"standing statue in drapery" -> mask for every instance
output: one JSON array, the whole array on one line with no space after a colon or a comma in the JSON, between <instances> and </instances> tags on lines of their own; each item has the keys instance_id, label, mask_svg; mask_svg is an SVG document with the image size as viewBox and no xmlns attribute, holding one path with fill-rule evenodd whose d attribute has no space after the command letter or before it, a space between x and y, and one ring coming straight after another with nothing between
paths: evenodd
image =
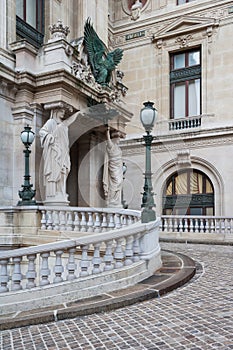
<instances>
[{"instance_id":1,"label":"standing statue in drapery","mask_svg":"<svg viewBox=\"0 0 233 350\"><path fill-rule=\"evenodd\" d=\"M105 198L107 203L107 207L122 207L121 198L122 189L123 183L123 171L122 152L119 146L120 138L119 132L116 131L112 133L110 138L110 129L108 126L107 131L107 135L106 148L104 168L103 181L103 186Z\"/></svg>"},{"instance_id":2,"label":"standing statue in drapery","mask_svg":"<svg viewBox=\"0 0 233 350\"><path fill-rule=\"evenodd\" d=\"M66 183L67 177L70 171L69 139L68 134L68 128L75 120L79 112L76 113L64 120L65 114L65 109L61 108L56 108L51 111L50 118L40 130L39 133L43 150L44 168L43 174L45 190L45 204L62 205L68 205L68 196L66 192Z\"/></svg>"}]
</instances>

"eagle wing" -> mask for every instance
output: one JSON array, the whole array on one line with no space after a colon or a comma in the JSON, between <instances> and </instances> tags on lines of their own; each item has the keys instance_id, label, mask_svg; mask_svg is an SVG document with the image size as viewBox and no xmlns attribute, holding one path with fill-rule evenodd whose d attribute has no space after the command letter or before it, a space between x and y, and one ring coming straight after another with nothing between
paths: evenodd
<instances>
[{"instance_id":1,"label":"eagle wing","mask_svg":"<svg viewBox=\"0 0 233 350\"><path fill-rule=\"evenodd\" d=\"M113 51L109 53L108 52L108 57L111 57L113 61L115 66L117 66L121 60L123 56L123 50L119 48L118 48Z\"/></svg>"},{"instance_id":2,"label":"eagle wing","mask_svg":"<svg viewBox=\"0 0 233 350\"><path fill-rule=\"evenodd\" d=\"M107 49L105 45L101 39L99 37L95 31L92 24L90 23L90 19L89 17L86 21L84 28L84 41L86 49L88 54L89 62L92 68L94 75L95 75L99 68L100 67L103 55L106 53Z\"/></svg>"}]
</instances>

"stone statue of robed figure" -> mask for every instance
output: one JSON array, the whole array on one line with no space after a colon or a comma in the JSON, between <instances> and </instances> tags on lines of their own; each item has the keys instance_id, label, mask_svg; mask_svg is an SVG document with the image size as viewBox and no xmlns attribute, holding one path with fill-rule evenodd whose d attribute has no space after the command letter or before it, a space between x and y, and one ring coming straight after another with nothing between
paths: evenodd
<instances>
[{"instance_id":1,"label":"stone statue of robed figure","mask_svg":"<svg viewBox=\"0 0 233 350\"><path fill-rule=\"evenodd\" d=\"M75 120L79 112L77 112L65 120L65 109L61 108L56 108L51 111L50 118L40 130L39 133L43 150L43 158L44 162L43 173L43 177L45 189L45 204L60 205L68 205L68 196L66 192L66 183L67 177L70 171L69 139L68 134L68 128Z\"/></svg>"},{"instance_id":2,"label":"stone statue of robed figure","mask_svg":"<svg viewBox=\"0 0 233 350\"><path fill-rule=\"evenodd\" d=\"M104 167L103 182L103 186L106 203L108 207L122 207L121 199L121 195L123 183L123 171L122 152L120 146L119 147L120 137L119 132L115 131L110 134L110 129L108 126L106 134L107 138L106 145L106 149Z\"/></svg>"}]
</instances>

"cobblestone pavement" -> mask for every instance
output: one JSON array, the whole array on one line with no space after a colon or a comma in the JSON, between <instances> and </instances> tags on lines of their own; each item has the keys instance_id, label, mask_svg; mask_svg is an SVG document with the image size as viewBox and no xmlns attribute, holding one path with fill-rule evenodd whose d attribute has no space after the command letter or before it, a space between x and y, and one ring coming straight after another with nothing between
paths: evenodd
<instances>
[{"instance_id":1,"label":"cobblestone pavement","mask_svg":"<svg viewBox=\"0 0 233 350\"><path fill-rule=\"evenodd\" d=\"M203 270L188 284L158 299L147 301L107 313L86 316L54 323L25 327L17 329L2 331L0 335L0 349L5 350L46 350L64 349L101 350L125 349L130 350L157 350L170 349L175 350L188 349L193 350L204 349L233 349L233 247L196 244L162 243L162 248L185 254L202 264Z\"/></svg>"}]
</instances>

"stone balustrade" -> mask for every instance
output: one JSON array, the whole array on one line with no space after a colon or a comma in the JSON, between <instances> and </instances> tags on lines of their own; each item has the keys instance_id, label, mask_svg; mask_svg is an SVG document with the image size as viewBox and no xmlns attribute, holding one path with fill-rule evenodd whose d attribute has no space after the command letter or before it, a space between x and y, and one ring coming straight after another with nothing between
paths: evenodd
<instances>
[{"instance_id":1,"label":"stone balustrade","mask_svg":"<svg viewBox=\"0 0 233 350\"><path fill-rule=\"evenodd\" d=\"M169 130L179 130L184 129L195 128L201 126L202 116L196 116L194 117L190 117L178 119L173 119L169 120Z\"/></svg>"},{"instance_id":2,"label":"stone balustrade","mask_svg":"<svg viewBox=\"0 0 233 350\"><path fill-rule=\"evenodd\" d=\"M167 215L161 216L160 229L161 236L165 237L166 235L172 237L172 233L176 237L192 238L194 239L207 238L213 240L224 240L233 241L233 217L213 216L201 216Z\"/></svg>"},{"instance_id":3,"label":"stone balustrade","mask_svg":"<svg viewBox=\"0 0 233 350\"><path fill-rule=\"evenodd\" d=\"M41 230L73 231L86 232L105 232L114 229L119 229L126 226L130 225L140 220L141 212L134 210L129 210L100 208L82 207L53 207L49 206L47 207L40 207L42 215L41 224Z\"/></svg>"},{"instance_id":4,"label":"stone balustrade","mask_svg":"<svg viewBox=\"0 0 233 350\"><path fill-rule=\"evenodd\" d=\"M161 217L162 221L160 226L162 231L171 232L180 232L201 233L229 233L233 234L233 217L209 216L191 216L167 215Z\"/></svg>"},{"instance_id":5,"label":"stone balustrade","mask_svg":"<svg viewBox=\"0 0 233 350\"><path fill-rule=\"evenodd\" d=\"M102 215L102 220L96 219L99 215L95 215L95 220L90 219L90 211L80 208L81 219L83 213L87 214L86 227L87 231L90 227L95 231L97 226L100 231L103 223L107 222L108 226L103 228L108 229L114 224L113 229L105 232L96 232L84 235L76 239L71 239L54 243L43 244L34 247L22 248L0 252L0 305L4 305L1 312L10 312L20 310L28 310L41 304L49 305L92 296L132 285L148 277L161 266L160 249L158 238L159 221L143 224L139 220L138 216L132 213L115 215L112 220L112 211L107 212L107 219L101 211L97 212ZM77 215L77 209L73 211L68 209L65 214L53 209L50 215L46 209L42 218L42 224L50 229L50 225L55 228L53 221L50 223L51 216L59 214L61 226L70 224L69 229L76 228ZM134 216L135 223L129 224ZM93 220L92 226L87 224ZM65 215L67 222L63 223ZM80 223L79 229L83 227ZM100 222L100 226L95 224Z\"/></svg>"}]
</instances>

